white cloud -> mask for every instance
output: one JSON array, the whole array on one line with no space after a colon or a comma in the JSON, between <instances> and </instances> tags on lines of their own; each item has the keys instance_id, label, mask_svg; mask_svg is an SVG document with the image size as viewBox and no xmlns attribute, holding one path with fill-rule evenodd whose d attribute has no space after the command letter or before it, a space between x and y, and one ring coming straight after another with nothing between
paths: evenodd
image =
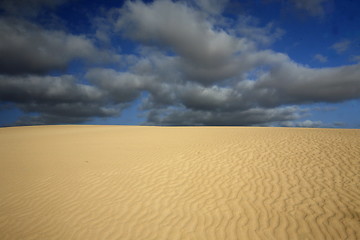
<instances>
[{"instance_id":1,"label":"white cloud","mask_svg":"<svg viewBox=\"0 0 360 240\"><path fill-rule=\"evenodd\" d=\"M194 2L203 10L211 14L219 14L222 12L229 0L195 0Z\"/></svg>"},{"instance_id":2,"label":"white cloud","mask_svg":"<svg viewBox=\"0 0 360 240\"><path fill-rule=\"evenodd\" d=\"M301 122L295 121L286 121L281 123L281 126L290 127L294 127L311 128L315 128L324 126L324 123L322 121L318 121L306 120Z\"/></svg>"},{"instance_id":3,"label":"white cloud","mask_svg":"<svg viewBox=\"0 0 360 240\"><path fill-rule=\"evenodd\" d=\"M316 54L315 56L314 54L314 59L322 63L324 63L328 61L327 57L320 54Z\"/></svg>"},{"instance_id":4,"label":"white cloud","mask_svg":"<svg viewBox=\"0 0 360 240\"><path fill-rule=\"evenodd\" d=\"M236 32L241 36L243 36L261 45L268 45L274 42L279 39L285 34L284 30L280 28L275 26L276 25L272 22L268 23L265 27L259 27L258 20L248 15L246 16L239 16L238 21L237 19Z\"/></svg>"},{"instance_id":5,"label":"white cloud","mask_svg":"<svg viewBox=\"0 0 360 240\"><path fill-rule=\"evenodd\" d=\"M360 63L360 55L354 55L350 57L350 61L356 62Z\"/></svg>"},{"instance_id":6,"label":"white cloud","mask_svg":"<svg viewBox=\"0 0 360 240\"><path fill-rule=\"evenodd\" d=\"M351 43L351 41L344 39L346 40L344 40L337 42L330 47L335 50L338 54L340 54L346 51L349 47Z\"/></svg>"}]
</instances>

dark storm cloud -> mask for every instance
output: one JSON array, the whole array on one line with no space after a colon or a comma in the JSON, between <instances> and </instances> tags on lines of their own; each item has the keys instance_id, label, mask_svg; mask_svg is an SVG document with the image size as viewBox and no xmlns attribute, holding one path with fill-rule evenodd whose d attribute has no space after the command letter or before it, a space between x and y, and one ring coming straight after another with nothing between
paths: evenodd
<instances>
[{"instance_id":1,"label":"dark storm cloud","mask_svg":"<svg viewBox=\"0 0 360 240\"><path fill-rule=\"evenodd\" d=\"M96 103L86 103L82 102L70 103L47 103L43 103L23 104L16 104L20 109L26 113L38 113L39 115L35 116L29 115L25 115L21 118L14 124L21 125L28 125L51 124L59 124L82 123L91 119L95 117L110 117L119 115L121 111L124 106L118 106L116 109L115 106L107 107L102 104Z\"/></svg>"},{"instance_id":2,"label":"dark storm cloud","mask_svg":"<svg viewBox=\"0 0 360 240\"><path fill-rule=\"evenodd\" d=\"M74 77L68 75L64 75L59 77L43 76L12 76L0 75L0 99L3 101L8 101L18 103L22 103L33 102L37 103L46 102L59 102L59 101L68 103L80 101L85 102L97 102L103 99L103 93L95 87L76 83Z\"/></svg>"},{"instance_id":3,"label":"dark storm cloud","mask_svg":"<svg viewBox=\"0 0 360 240\"><path fill-rule=\"evenodd\" d=\"M221 112L213 111L205 111L197 110L197 111L186 109L173 109L153 110L149 112L148 120L147 124L166 125L210 125L214 126L221 125L227 126L228 125L242 126L247 125L265 125L272 122L279 122L293 120L299 118L299 109L295 107L285 107L283 108L266 109L260 108L249 109L244 111Z\"/></svg>"},{"instance_id":4,"label":"dark storm cloud","mask_svg":"<svg viewBox=\"0 0 360 240\"><path fill-rule=\"evenodd\" d=\"M105 104L94 103L82 102L74 102L70 103L58 102L56 103L38 103L22 104L18 104L19 108L27 112L37 112L44 113L45 116L55 116L67 118L88 118L96 116L97 117L106 117L118 115L119 111L113 105L108 109Z\"/></svg>"},{"instance_id":5,"label":"dark storm cloud","mask_svg":"<svg viewBox=\"0 0 360 240\"><path fill-rule=\"evenodd\" d=\"M42 114L38 116L24 115L23 115L17 120L13 123L13 125L18 126L41 125L45 125L62 124L77 124L82 123L87 120L89 120L89 118L79 117L72 117L74 116L69 117L56 115Z\"/></svg>"},{"instance_id":6,"label":"dark storm cloud","mask_svg":"<svg viewBox=\"0 0 360 240\"><path fill-rule=\"evenodd\" d=\"M135 100L139 95L141 90L145 87L146 83L146 79L141 76L126 72L125 73L117 72L112 69L107 69L95 68L97 69L92 69L86 74L86 78L97 86L105 91L112 96L113 100L117 102L129 102Z\"/></svg>"},{"instance_id":7,"label":"dark storm cloud","mask_svg":"<svg viewBox=\"0 0 360 240\"><path fill-rule=\"evenodd\" d=\"M29 16L31 17L37 15L39 11L43 8L53 8L58 6L68 1L69 0L2 0L0 3L0 9L4 10L7 14L16 15Z\"/></svg>"},{"instance_id":8,"label":"dark storm cloud","mask_svg":"<svg viewBox=\"0 0 360 240\"><path fill-rule=\"evenodd\" d=\"M360 97L360 64L333 68L312 69L290 62L277 66L273 66L271 70L260 77L254 86L253 90L261 95L262 101L264 105L276 106L287 103L292 103L296 104L316 102L338 102L358 98Z\"/></svg>"},{"instance_id":9,"label":"dark storm cloud","mask_svg":"<svg viewBox=\"0 0 360 240\"><path fill-rule=\"evenodd\" d=\"M69 62L75 59L84 59L89 61L98 62L115 61L117 56L108 52L97 49L92 42L84 36L79 36L70 34L60 31L45 30L38 26L29 22L22 20L10 18L4 18L0 20L0 51L0 73L11 74L16 74L33 73L42 74L54 70L64 70L68 66Z\"/></svg>"},{"instance_id":10,"label":"dark storm cloud","mask_svg":"<svg viewBox=\"0 0 360 240\"><path fill-rule=\"evenodd\" d=\"M40 124L69 123L82 122L94 117L105 117L118 115L124 106L111 104L109 99L105 93L93 86L76 83L76 79L72 76L66 75L58 77L42 76L12 76L0 75L0 100L4 102L10 102L15 103L18 108L28 113L39 113L39 116L23 118L21 124L24 124L26 118L30 122Z\"/></svg>"}]
</instances>

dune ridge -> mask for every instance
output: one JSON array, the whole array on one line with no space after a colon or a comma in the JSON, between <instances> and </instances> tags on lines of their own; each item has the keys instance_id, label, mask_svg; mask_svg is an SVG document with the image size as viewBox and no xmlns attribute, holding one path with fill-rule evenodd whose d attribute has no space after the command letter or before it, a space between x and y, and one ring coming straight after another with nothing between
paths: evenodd
<instances>
[{"instance_id":1,"label":"dune ridge","mask_svg":"<svg viewBox=\"0 0 360 240\"><path fill-rule=\"evenodd\" d=\"M41 126L5 128L0 129L0 239L209 239L360 239L360 130L342 129L263 128L251 127L166 127L124 126Z\"/></svg>"}]
</instances>

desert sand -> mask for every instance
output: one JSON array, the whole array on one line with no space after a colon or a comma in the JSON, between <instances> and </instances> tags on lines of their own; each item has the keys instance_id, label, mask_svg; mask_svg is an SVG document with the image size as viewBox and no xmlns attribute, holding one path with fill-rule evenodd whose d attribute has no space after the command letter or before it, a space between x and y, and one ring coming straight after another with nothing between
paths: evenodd
<instances>
[{"instance_id":1,"label":"desert sand","mask_svg":"<svg viewBox=\"0 0 360 240\"><path fill-rule=\"evenodd\" d=\"M156 127L134 126L40 126L0 128L0 239L37 239L85 240L114 239L197 239L360 239L360 130L235 127Z\"/></svg>"}]
</instances>

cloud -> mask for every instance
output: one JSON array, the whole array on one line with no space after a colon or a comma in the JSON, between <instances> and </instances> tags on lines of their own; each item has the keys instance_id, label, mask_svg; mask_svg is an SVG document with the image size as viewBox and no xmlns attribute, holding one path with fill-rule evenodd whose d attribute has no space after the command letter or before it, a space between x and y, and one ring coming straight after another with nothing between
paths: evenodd
<instances>
[{"instance_id":1,"label":"cloud","mask_svg":"<svg viewBox=\"0 0 360 240\"><path fill-rule=\"evenodd\" d=\"M331 127L339 128L340 127L345 127L347 124L343 122L334 122L330 124L327 124L321 121L303 120L305 121L285 121L280 123L280 126L289 127L293 127L310 128Z\"/></svg>"},{"instance_id":2,"label":"cloud","mask_svg":"<svg viewBox=\"0 0 360 240\"><path fill-rule=\"evenodd\" d=\"M294 121L304 116L304 109L292 106L285 106L291 104L301 104L315 102L338 102L360 97L360 85L358 81L360 74L358 65L347 66L335 68L311 69L293 62L285 55L269 51L259 51L251 55L256 71L252 74L230 79L221 85L217 84L204 85L187 77L177 56L168 56L164 53L144 51L144 56L135 57L133 64L127 71L118 71L108 68L94 68L89 70L84 77L93 84L90 96L99 98L92 101L85 97L82 101L94 103L97 108L113 109L115 115L121 111L115 110L117 105L125 106L140 97L141 92L146 92L147 97L143 99L142 110L147 112L147 124L164 125L260 125L279 124L283 122ZM80 90L85 86L75 84L73 80L66 84L65 77L61 85L69 86L55 92L65 93L69 90L69 96L85 96ZM45 98L43 94L51 91L46 88L37 95L42 98L41 102L52 102L51 98ZM26 96L25 92L11 90L8 86L3 92L19 92L18 96ZM102 112L92 111L85 117L102 116ZM36 91L32 91L32 95L24 99L37 99ZM307 127L311 125L307 122L296 126ZM22 102L15 99L9 99L13 102ZM32 107L26 109L36 112ZM25 86L20 89L32 89ZM70 89L76 92L72 95ZM246 76L253 77L247 80ZM41 107L42 111L47 108Z\"/></svg>"},{"instance_id":3,"label":"cloud","mask_svg":"<svg viewBox=\"0 0 360 240\"><path fill-rule=\"evenodd\" d=\"M118 72L108 69L94 69L87 74L87 78L101 88L107 91L112 95L114 99L130 96L129 100L133 97L138 96L141 91L147 92L147 98L143 100L142 110L148 111L148 117L147 124L174 125L230 125L263 124L274 122L288 121L290 119L296 119L302 116L302 110L295 107L281 107L267 108L259 107L260 103L256 96L251 93L253 86L246 81L237 81L229 82L226 86L208 85L203 85L186 77L181 71L183 71L176 56L167 56L157 53L150 54L147 52L146 58L140 57L138 62L133 67L131 73ZM267 56L267 60L280 61L284 56L273 54L276 56ZM254 57L264 60L265 52Z\"/></svg>"},{"instance_id":4,"label":"cloud","mask_svg":"<svg viewBox=\"0 0 360 240\"><path fill-rule=\"evenodd\" d=\"M79 59L83 59L92 62L109 62L117 60L116 54L100 50L95 46L91 40L84 36L68 34L62 31L46 30L36 25L26 21L10 18L4 18L0 20L0 51L0 72L7 74L21 74L30 73L43 74L53 70L65 70L68 65L72 60Z\"/></svg>"},{"instance_id":5,"label":"cloud","mask_svg":"<svg viewBox=\"0 0 360 240\"><path fill-rule=\"evenodd\" d=\"M256 98L249 97L245 91L252 89L236 81L226 86L204 85L186 78L186 75L181 73L182 69L176 56L167 56L156 52L151 54L146 51L146 57L139 57L137 62L132 68L130 72L118 72L112 69L108 69L100 68L92 69L86 74L86 78L100 89L107 93L109 98L113 99L116 102L130 102L137 98L141 92L147 92L147 97L143 99L142 110L146 110L148 118L146 124L165 125L236 125L267 124L271 122L278 122L296 119L302 116L303 110L296 107L280 107L268 108L258 107L259 103ZM268 57L275 61L276 57ZM261 58L266 54L259 54Z\"/></svg>"},{"instance_id":6,"label":"cloud","mask_svg":"<svg viewBox=\"0 0 360 240\"><path fill-rule=\"evenodd\" d=\"M350 61L356 62L360 63L360 55L354 55L350 57Z\"/></svg>"},{"instance_id":7,"label":"cloud","mask_svg":"<svg viewBox=\"0 0 360 240\"><path fill-rule=\"evenodd\" d=\"M214 118L219 117L219 122L225 122L220 116L233 113L239 114L245 112L250 115L254 112L250 109L264 109L273 110L288 104L303 104L319 102L339 102L360 97L360 85L359 80L360 74L358 65L347 66L335 68L311 69L293 62L285 55L266 51L257 53L253 58L262 60L267 67L259 70L252 80L234 79L223 86L215 85L202 85L189 79L181 79L181 73L179 79L172 82L166 80L172 77L171 72L167 74L163 72L161 64L151 64L152 71L146 73L158 81L148 84L154 88L148 89L145 84L142 89L151 93L145 101L144 108L152 112L149 116L154 116L150 122L158 120L160 124L170 123L175 124L171 116L199 116L193 121L200 125L211 122L200 117L201 113L207 113L212 124L216 123ZM165 118L158 117L168 111L173 112ZM176 64L172 68L176 70ZM161 76L156 74L162 72Z\"/></svg>"},{"instance_id":8,"label":"cloud","mask_svg":"<svg viewBox=\"0 0 360 240\"><path fill-rule=\"evenodd\" d=\"M282 107L284 108L267 109L259 108L255 108L242 111L236 111L228 112L182 109L171 109L173 108L158 110L153 110L149 112L147 124L164 125L195 125L228 126L233 125L237 126L254 125L267 125L273 122L278 122L291 120L299 118L297 107Z\"/></svg>"},{"instance_id":9,"label":"cloud","mask_svg":"<svg viewBox=\"0 0 360 240\"><path fill-rule=\"evenodd\" d=\"M100 117L102 118L118 116L124 107L120 105L119 109L112 107L103 107L98 104L88 104L78 103L68 104L64 103L60 104L49 104L43 103L41 104L18 104L17 107L26 113L35 113L36 115L31 114L27 114L23 115L20 119L15 122L14 125L37 125L64 124L68 124L83 123L92 119L95 117Z\"/></svg>"},{"instance_id":10,"label":"cloud","mask_svg":"<svg viewBox=\"0 0 360 240\"><path fill-rule=\"evenodd\" d=\"M37 116L29 115L25 114L25 115L20 116L20 118L13 123L12 126L23 126L40 125L44 125L65 124L78 124L82 123L87 120L89 120L88 118L80 117L69 116L46 114L42 114Z\"/></svg>"},{"instance_id":11,"label":"cloud","mask_svg":"<svg viewBox=\"0 0 360 240\"><path fill-rule=\"evenodd\" d=\"M318 121L304 120L306 121L296 123L296 126L302 127L309 128L319 127L323 125L323 122L322 121Z\"/></svg>"},{"instance_id":12,"label":"cloud","mask_svg":"<svg viewBox=\"0 0 360 240\"><path fill-rule=\"evenodd\" d=\"M196 4L204 11L211 14L219 14L223 11L227 4L228 4L229 0L198 0L193 2Z\"/></svg>"},{"instance_id":13,"label":"cloud","mask_svg":"<svg viewBox=\"0 0 360 240\"><path fill-rule=\"evenodd\" d=\"M113 69L109 69L95 68L97 69L92 69L87 72L86 77L87 79L101 89L107 92L112 98L116 102L130 102L134 100L139 97L140 93L145 87L147 79L145 77L127 72L117 72Z\"/></svg>"},{"instance_id":14,"label":"cloud","mask_svg":"<svg viewBox=\"0 0 360 240\"><path fill-rule=\"evenodd\" d=\"M237 33L241 36L246 37L246 38L255 42L261 45L265 45L266 46L271 44L277 40L281 39L281 37L285 34L284 30L280 28L275 26L276 25L272 22L268 23L265 27L260 27L257 19L248 15L244 15L243 17L242 15L238 17L237 23L235 27Z\"/></svg>"},{"instance_id":15,"label":"cloud","mask_svg":"<svg viewBox=\"0 0 360 240\"><path fill-rule=\"evenodd\" d=\"M188 74L196 80L203 82L212 82L232 75L236 73L235 67L232 65L234 57L238 52L245 51L253 47L253 44L244 39L238 39L221 29L217 29L208 21L204 15L183 3L162 0L147 4L140 2L127 2L115 26L132 39L149 46L154 46L165 51L170 50L174 52L181 57L184 67L188 69ZM219 72L216 77L208 78L209 74L203 73L208 71L213 73Z\"/></svg>"},{"instance_id":16,"label":"cloud","mask_svg":"<svg viewBox=\"0 0 360 240\"><path fill-rule=\"evenodd\" d=\"M322 63L324 63L328 61L327 57L324 56L320 54L316 54L315 56L314 54L314 59Z\"/></svg>"},{"instance_id":17,"label":"cloud","mask_svg":"<svg viewBox=\"0 0 360 240\"><path fill-rule=\"evenodd\" d=\"M282 121L281 126L288 127L294 127L311 128L316 128L324 126L324 123L322 121L318 121L306 120L304 121L299 122L293 121L289 121L283 122Z\"/></svg>"},{"instance_id":18,"label":"cloud","mask_svg":"<svg viewBox=\"0 0 360 240\"><path fill-rule=\"evenodd\" d=\"M37 15L42 8L54 8L64 3L69 0L25 0L27 1L21 0L2 0L0 3L0 9L2 9L7 13L13 15L29 16L31 17Z\"/></svg>"},{"instance_id":19,"label":"cloud","mask_svg":"<svg viewBox=\"0 0 360 240\"><path fill-rule=\"evenodd\" d=\"M322 107L316 107L312 108L313 110L318 111L327 112L334 111L338 109L338 107L332 106L326 106Z\"/></svg>"},{"instance_id":20,"label":"cloud","mask_svg":"<svg viewBox=\"0 0 360 240\"><path fill-rule=\"evenodd\" d=\"M81 84L77 84L74 77L69 75L65 75L57 77L45 76L12 76L0 75L0 97L2 101L9 101L19 103L36 102L40 102L44 101L49 102L56 102L60 100L64 102L75 102L79 100L87 102L96 102L102 99L102 93L93 86Z\"/></svg>"},{"instance_id":21,"label":"cloud","mask_svg":"<svg viewBox=\"0 0 360 240\"><path fill-rule=\"evenodd\" d=\"M104 117L115 116L119 114L123 106L122 105L110 104L106 93L93 86L77 83L75 78L69 75L65 75L56 77L44 76L12 76L0 75L0 101L15 103L18 108L27 113L37 113L41 115L33 117L26 117L22 119L21 124L25 124L25 118L31 124L35 123L40 124L69 123L83 122L95 116Z\"/></svg>"},{"instance_id":22,"label":"cloud","mask_svg":"<svg viewBox=\"0 0 360 240\"><path fill-rule=\"evenodd\" d=\"M263 49L280 38L283 32L272 23L262 26L254 18L241 16L237 20L232 22L220 15L225 3L217 5L215 1L185 2L165 0L159 0L148 4L138 1L127 1L120 10L111 9L111 19L100 19L95 36L107 45L113 44L112 35L115 31L119 38L126 37L138 44L134 54L119 55L99 49L89 36L69 34L63 31L49 30L23 20L6 18L0 19L0 32L3 36L0 41L0 101L13 103L27 114L19 120L16 124L37 124L80 123L96 117L109 117L118 116L125 107L140 99L142 102L140 110L145 112L147 117L146 124L163 125L285 125L308 127L324 125L317 121L301 121L308 113L308 108L295 106L320 102L340 102L360 97L360 64L330 68L312 68L296 63L286 54ZM50 71L66 69L70 62L77 59L99 64L85 70L83 78L78 79L71 75L51 76L47 75ZM322 1L306 2L298 7L316 12L317 6L321 6ZM313 57L321 62L327 59L318 53ZM109 66L109 62L116 63Z\"/></svg>"},{"instance_id":23,"label":"cloud","mask_svg":"<svg viewBox=\"0 0 360 240\"><path fill-rule=\"evenodd\" d=\"M313 69L302 66L293 62L288 62L273 66L270 71L261 76L254 86L253 91L260 96L262 104L270 106L275 106L286 103L297 104L319 102L338 102L358 98L360 97L360 84L359 80L360 76L360 64L331 68Z\"/></svg>"},{"instance_id":24,"label":"cloud","mask_svg":"<svg viewBox=\"0 0 360 240\"><path fill-rule=\"evenodd\" d=\"M122 14L115 25L130 38L151 47L150 51L143 52L142 59L131 70L131 76L123 73L111 73L117 76L116 85L121 86L119 79L126 77L136 83L135 92L146 90L149 94L142 107L149 112L148 124L179 124L184 121L188 124L204 125L231 124L250 124L251 119L260 124L252 115L258 115L257 111L277 117L263 117L267 123L285 121L290 116L295 118L301 116L301 109L296 109L291 115L275 114L286 105L293 104L305 104L317 102L339 102L360 97L360 92L358 80L360 75L357 65L333 68L314 69L294 63L287 55L267 50L257 50L257 43L269 36L271 26L264 28L256 27L253 23L245 18L240 19L242 29L237 32L228 31L226 25L220 27L186 4L162 0L149 4L138 2L129 2L122 11ZM246 113L250 121L230 120L230 116L236 119ZM113 86L115 92L121 92L120 88ZM174 50L172 54L168 55L168 49Z\"/></svg>"},{"instance_id":25,"label":"cloud","mask_svg":"<svg viewBox=\"0 0 360 240\"><path fill-rule=\"evenodd\" d=\"M291 1L297 9L303 10L305 11L312 16L323 16L324 14L325 13L323 4L329 0L291 0Z\"/></svg>"},{"instance_id":26,"label":"cloud","mask_svg":"<svg viewBox=\"0 0 360 240\"><path fill-rule=\"evenodd\" d=\"M335 50L338 54L340 54L346 51L349 47L351 43L351 41L345 39L345 40L340 41L332 45L331 48Z\"/></svg>"},{"instance_id":27,"label":"cloud","mask_svg":"<svg viewBox=\"0 0 360 240\"><path fill-rule=\"evenodd\" d=\"M204 110L214 110L212 111L220 110L224 110L231 107L231 104L235 101L237 97L237 93L230 88L226 87L210 86L212 87L205 87L194 84L188 84L179 89L179 99L184 106L189 109Z\"/></svg>"},{"instance_id":28,"label":"cloud","mask_svg":"<svg viewBox=\"0 0 360 240\"><path fill-rule=\"evenodd\" d=\"M347 124L343 122L334 122L332 125L335 127L345 127Z\"/></svg>"}]
</instances>

